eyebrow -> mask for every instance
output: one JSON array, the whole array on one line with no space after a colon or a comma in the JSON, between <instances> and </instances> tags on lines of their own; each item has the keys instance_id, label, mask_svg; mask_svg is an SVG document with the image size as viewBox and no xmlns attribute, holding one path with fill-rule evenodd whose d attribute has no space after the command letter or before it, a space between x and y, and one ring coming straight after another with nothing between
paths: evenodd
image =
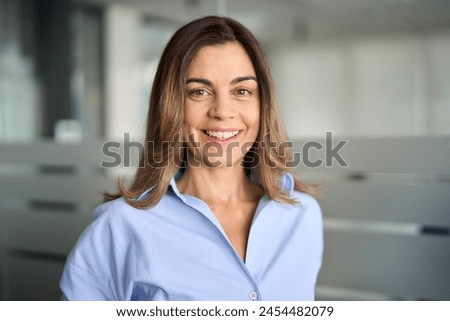
<instances>
[{"instance_id":1,"label":"eyebrow","mask_svg":"<svg viewBox=\"0 0 450 321\"><path fill-rule=\"evenodd\" d=\"M210 86L212 85L212 82L210 80L202 78L190 78L186 80L186 84L194 82L201 83ZM244 76L240 77L237 77L229 83L233 85L239 83L239 82L251 80L257 81L257 78L253 76Z\"/></svg>"},{"instance_id":2,"label":"eyebrow","mask_svg":"<svg viewBox=\"0 0 450 321\"><path fill-rule=\"evenodd\" d=\"M256 77L252 76L244 76L242 77L238 77L234 79L230 82L232 84L236 84L243 81L254 80L256 83L257 81Z\"/></svg>"},{"instance_id":3,"label":"eyebrow","mask_svg":"<svg viewBox=\"0 0 450 321\"><path fill-rule=\"evenodd\" d=\"M200 83L211 86L212 84L213 83L209 80L202 78L190 78L186 80L186 84L194 82Z\"/></svg>"}]
</instances>

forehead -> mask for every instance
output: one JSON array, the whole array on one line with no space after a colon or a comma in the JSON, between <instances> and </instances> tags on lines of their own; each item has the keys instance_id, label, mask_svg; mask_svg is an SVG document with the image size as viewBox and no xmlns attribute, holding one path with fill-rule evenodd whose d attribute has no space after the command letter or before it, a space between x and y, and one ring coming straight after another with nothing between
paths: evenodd
<instances>
[{"instance_id":1,"label":"forehead","mask_svg":"<svg viewBox=\"0 0 450 321\"><path fill-rule=\"evenodd\" d=\"M238 42L226 42L228 43L217 45L210 45L200 48L194 57L189 67L188 72L188 76L207 76L207 74L215 75L220 74L225 75L239 73L237 76L248 75L256 76L252 61L243 46Z\"/></svg>"}]
</instances>

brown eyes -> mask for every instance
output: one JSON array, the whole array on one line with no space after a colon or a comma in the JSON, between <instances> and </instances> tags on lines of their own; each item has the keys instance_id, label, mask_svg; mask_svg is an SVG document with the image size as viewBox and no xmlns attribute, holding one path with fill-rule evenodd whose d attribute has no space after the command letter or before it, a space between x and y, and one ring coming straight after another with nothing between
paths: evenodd
<instances>
[{"instance_id":1,"label":"brown eyes","mask_svg":"<svg viewBox=\"0 0 450 321\"><path fill-rule=\"evenodd\" d=\"M207 96L211 94L206 90L204 89L194 89L189 91L189 96L196 98L202 98ZM233 91L232 94L238 97L245 97L250 95L251 93L251 91L247 89L241 88L240 88Z\"/></svg>"},{"instance_id":2,"label":"brown eyes","mask_svg":"<svg viewBox=\"0 0 450 321\"><path fill-rule=\"evenodd\" d=\"M236 95L239 96L247 96L251 94L251 92L249 90L245 89L237 89L235 92Z\"/></svg>"},{"instance_id":3,"label":"brown eyes","mask_svg":"<svg viewBox=\"0 0 450 321\"><path fill-rule=\"evenodd\" d=\"M206 90L200 89L194 89L189 92L190 96L197 97L203 97L207 95L208 94Z\"/></svg>"}]
</instances>

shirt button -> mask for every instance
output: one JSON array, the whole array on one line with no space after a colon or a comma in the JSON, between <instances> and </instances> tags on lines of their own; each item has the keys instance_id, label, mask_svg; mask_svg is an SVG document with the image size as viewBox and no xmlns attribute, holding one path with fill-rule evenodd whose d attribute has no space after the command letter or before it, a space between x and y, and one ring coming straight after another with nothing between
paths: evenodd
<instances>
[{"instance_id":1,"label":"shirt button","mask_svg":"<svg viewBox=\"0 0 450 321\"><path fill-rule=\"evenodd\" d=\"M250 299L255 300L257 299L257 293L254 291L250 292L249 295Z\"/></svg>"}]
</instances>

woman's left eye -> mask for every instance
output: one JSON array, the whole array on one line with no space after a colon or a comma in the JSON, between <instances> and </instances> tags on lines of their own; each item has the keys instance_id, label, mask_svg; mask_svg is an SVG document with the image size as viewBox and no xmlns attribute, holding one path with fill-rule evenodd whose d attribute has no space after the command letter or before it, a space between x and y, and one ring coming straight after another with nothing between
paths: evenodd
<instances>
[{"instance_id":1,"label":"woman's left eye","mask_svg":"<svg viewBox=\"0 0 450 321\"><path fill-rule=\"evenodd\" d=\"M236 95L241 96L246 96L250 94L251 92L249 90L245 89L237 89L235 92Z\"/></svg>"}]
</instances>

